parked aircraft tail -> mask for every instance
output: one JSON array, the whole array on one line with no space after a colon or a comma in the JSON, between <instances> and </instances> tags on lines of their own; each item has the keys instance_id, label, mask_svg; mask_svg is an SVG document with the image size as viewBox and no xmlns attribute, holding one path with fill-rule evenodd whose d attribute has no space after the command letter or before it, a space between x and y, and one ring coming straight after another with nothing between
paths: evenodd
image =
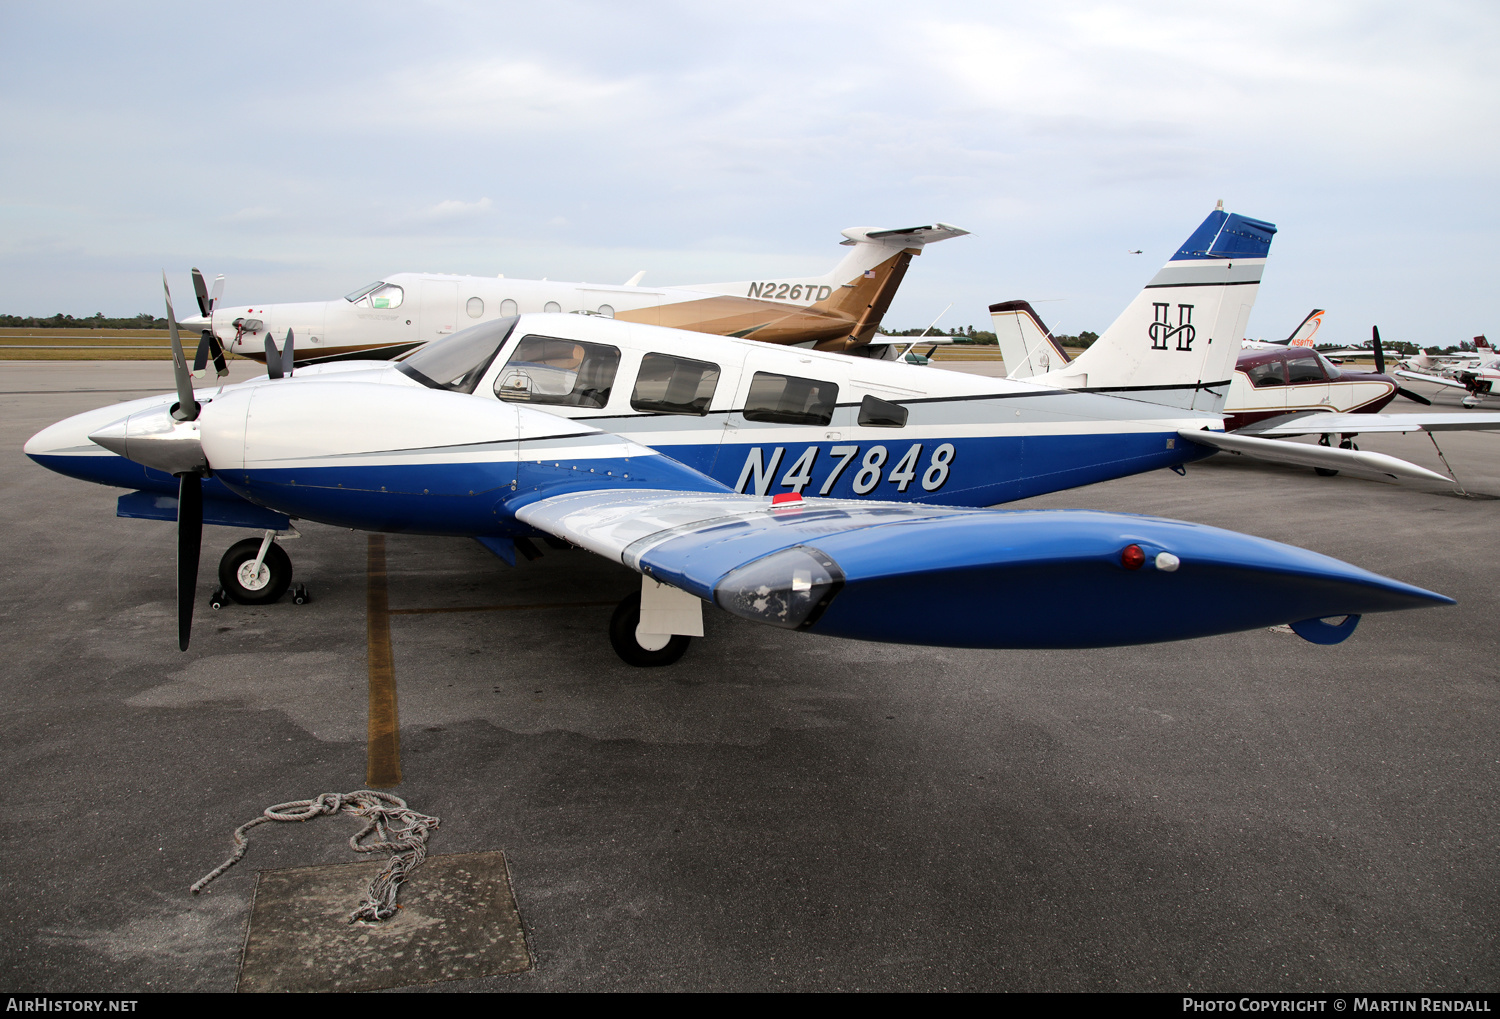
<instances>
[{"instance_id":1,"label":"parked aircraft tail","mask_svg":"<svg viewBox=\"0 0 1500 1019\"><path fill-rule=\"evenodd\" d=\"M868 343L875 333L906 272L912 257L919 254L927 244L968 234L966 230L941 222L926 226L895 229L851 228L841 231L846 239L839 243L852 249L827 273L813 277L783 278L692 286L693 290L783 303L853 321L848 338L838 343L819 343L819 349L843 349Z\"/></svg>"},{"instance_id":2,"label":"parked aircraft tail","mask_svg":"<svg viewBox=\"0 0 1500 1019\"><path fill-rule=\"evenodd\" d=\"M1062 367L1034 377L1035 381L1059 387L1100 392L1178 408L1216 413L1222 409L1276 226L1218 209L1211 213L1127 308L1086 351Z\"/></svg>"},{"instance_id":3,"label":"parked aircraft tail","mask_svg":"<svg viewBox=\"0 0 1500 1019\"><path fill-rule=\"evenodd\" d=\"M991 305L989 309L1008 378L1021 379L1043 374L1068 364L1071 360L1029 303L1023 300L1013 300Z\"/></svg>"},{"instance_id":4,"label":"parked aircraft tail","mask_svg":"<svg viewBox=\"0 0 1500 1019\"><path fill-rule=\"evenodd\" d=\"M1322 323L1322 317L1326 311L1322 309L1314 309L1293 332L1285 342L1288 346L1299 347L1312 347L1314 343L1314 337Z\"/></svg>"}]
</instances>

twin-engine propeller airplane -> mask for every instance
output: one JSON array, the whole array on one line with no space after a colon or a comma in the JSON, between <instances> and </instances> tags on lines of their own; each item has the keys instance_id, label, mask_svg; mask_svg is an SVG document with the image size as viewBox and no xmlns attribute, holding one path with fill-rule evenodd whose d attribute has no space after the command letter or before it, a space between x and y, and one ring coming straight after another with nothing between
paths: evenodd
<instances>
[{"instance_id":1,"label":"twin-engine propeller airplane","mask_svg":"<svg viewBox=\"0 0 1500 1019\"><path fill-rule=\"evenodd\" d=\"M1145 292L1070 370L1089 376L1086 389L989 378L595 317L529 314L485 322L426 347L399 363L329 364L195 394L179 349L176 394L87 412L37 433L25 448L35 461L69 476L139 490L120 499L121 514L177 519L179 538L179 641L188 644L203 522L266 528L264 539L237 544L219 570L237 600L261 600L289 582L290 566L271 540L293 517L371 531L474 537L509 562L537 536L588 548L642 574L642 590L618 607L609 632L619 656L637 666L671 663L702 630L702 602L768 625L874 641L989 648L1077 648L1174 640L1286 623L1315 643L1344 640L1364 613L1449 603L1449 599L1301 549L1196 524L1114 513L976 508L1197 460L1223 446L1296 463L1357 464L1395 476L1447 479L1388 456L1223 434L1222 400L1274 227L1216 212L1194 236L1215 258L1173 258L1166 270L1174 285ZM1162 304L1198 332L1160 328Z\"/></svg>"},{"instance_id":2,"label":"twin-engine propeller airplane","mask_svg":"<svg viewBox=\"0 0 1500 1019\"><path fill-rule=\"evenodd\" d=\"M241 356L263 361L266 340L292 331L300 342L296 355L302 362L332 358L389 358L472 325L531 312L575 313L783 344L805 344L828 350L856 349L870 343L911 262L926 245L968 233L944 222L926 226L896 229L846 228L842 244L852 248L830 271L820 276L654 288L640 286L643 271L621 286L421 273L397 273L332 301L252 305L219 309L203 293L201 274L193 270L201 314L179 323Z\"/></svg>"}]
</instances>

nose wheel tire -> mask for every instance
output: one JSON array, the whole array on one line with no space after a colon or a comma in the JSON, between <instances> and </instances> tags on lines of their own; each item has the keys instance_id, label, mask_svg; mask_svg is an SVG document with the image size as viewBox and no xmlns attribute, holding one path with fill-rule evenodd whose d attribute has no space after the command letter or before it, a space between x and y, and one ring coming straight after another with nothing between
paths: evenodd
<instances>
[{"instance_id":1,"label":"nose wheel tire","mask_svg":"<svg viewBox=\"0 0 1500 1019\"><path fill-rule=\"evenodd\" d=\"M253 569L261 546L261 539L246 539L231 546L220 561L219 572L220 585L229 598L240 604L268 604L274 602L284 594L290 585L292 577L292 564L286 552L274 542L268 547L258 570Z\"/></svg>"},{"instance_id":2,"label":"nose wheel tire","mask_svg":"<svg viewBox=\"0 0 1500 1019\"><path fill-rule=\"evenodd\" d=\"M609 625L609 635L611 643L618 656L628 664L639 667L657 667L671 665L680 659L690 645L691 637L683 635L671 635L664 645L658 648L649 648L641 644L636 634L640 618L641 597L638 591L623 599L615 611Z\"/></svg>"}]
</instances>

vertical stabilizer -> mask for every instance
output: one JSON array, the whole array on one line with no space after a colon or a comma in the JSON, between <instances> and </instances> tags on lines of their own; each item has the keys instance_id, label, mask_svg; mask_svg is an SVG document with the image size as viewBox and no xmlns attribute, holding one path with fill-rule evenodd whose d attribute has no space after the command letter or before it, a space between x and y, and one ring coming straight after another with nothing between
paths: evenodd
<instances>
[{"instance_id":1,"label":"vertical stabilizer","mask_svg":"<svg viewBox=\"0 0 1500 1019\"><path fill-rule=\"evenodd\" d=\"M1324 309L1314 309L1288 338L1286 342L1289 346L1298 347L1313 347L1315 335L1322 323L1322 318L1325 313Z\"/></svg>"},{"instance_id":2,"label":"vertical stabilizer","mask_svg":"<svg viewBox=\"0 0 1500 1019\"><path fill-rule=\"evenodd\" d=\"M1125 397L1178 408L1216 413L1221 412L1276 226L1217 209L1209 215L1120 316L1083 354L1066 366L1034 377L1034 381L1064 388L1108 392Z\"/></svg>"},{"instance_id":3,"label":"vertical stabilizer","mask_svg":"<svg viewBox=\"0 0 1500 1019\"><path fill-rule=\"evenodd\" d=\"M1014 379L1030 378L1067 365L1071 361L1029 303L1023 300L1014 300L991 305L990 312L1007 377Z\"/></svg>"}]
</instances>

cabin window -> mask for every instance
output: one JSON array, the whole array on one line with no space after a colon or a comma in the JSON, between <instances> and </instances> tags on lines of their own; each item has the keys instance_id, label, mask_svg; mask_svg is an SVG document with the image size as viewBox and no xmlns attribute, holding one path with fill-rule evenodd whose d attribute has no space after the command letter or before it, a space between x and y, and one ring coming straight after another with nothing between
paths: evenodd
<instances>
[{"instance_id":1,"label":"cabin window","mask_svg":"<svg viewBox=\"0 0 1500 1019\"><path fill-rule=\"evenodd\" d=\"M469 317L476 319L482 317L484 310L484 304L483 300L477 297L471 297L466 304L466 310Z\"/></svg>"},{"instance_id":2,"label":"cabin window","mask_svg":"<svg viewBox=\"0 0 1500 1019\"><path fill-rule=\"evenodd\" d=\"M908 408L882 400L871 395L866 395L861 402L858 418L858 425L866 427L903 427L907 424Z\"/></svg>"},{"instance_id":3,"label":"cabin window","mask_svg":"<svg viewBox=\"0 0 1500 1019\"><path fill-rule=\"evenodd\" d=\"M562 311L559 303L552 301L548 301L544 306L543 312L548 313L559 313Z\"/></svg>"},{"instance_id":4,"label":"cabin window","mask_svg":"<svg viewBox=\"0 0 1500 1019\"><path fill-rule=\"evenodd\" d=\"M500 309L500 313L501 317L506 317L518 315L518 307L516 302L511 299L506 299L501 302Z\"/></svg>"},{"instance_id":5,"label":"cabin window","mask_svg":"<svg viewBox=\"0 0 1500 1019\"><path fill-rule=\"evenodd\" d=\"M1275 360L1252 366L1246 373L1253 387L1260 388L1282 386L1286 384L1282 361Z\"/></svg>"},{"instance_id":6,"label":"cabin window","mask_svg":"<svg viewBox=\"0 0 1500 1019\"><path fill-rule=\"evenodd\" d=\"M643 357L631 400L632 408L639 411L672 414L706 415L720 377L720 367L716 364L656 353L648 353Z\"/></svg>"},{"instance_id":7,"label":"cabin window","mask_svg":"<svg viewBox=\"0 0 1500 1019\"><path fill-rule=\"evenodd\" d=\"M746 420L775 423L825 426L830 423L837 398L838 386L830 382L759 372L755 372L742 414Z\"/></svg>"},{"instance_id":8,"label":"cabin window","mask_svg":"<svg viewBox=\"0 0 1500 1019\"><path fill-rule=\"evenodd\" d=\"M1289 359L1286 363L1288 374L1288 382L1293 385L1301 383L1323 382L1325 377L1316 354L1310 354Z\"/></svg>"},{"instance_id":9,"label":"cabin window","mask_svg":"<svg viewBox=\"0 0 1500 1019\"><path fill-rule=\"evenodd\" d=\"M615 310L611 305L605 304L601 304L598 309L598 315L608 318L613 318L615 314Z\"/></svg>"},{"instance_id":10,"label":"cabin window","mask_svg":"<svg viewBox=\"0 0 1500 1019\"><path fill-rule=\"evenodd\" d=\"M496 380L495 393L500 399L513 402L601 409L607 404L620 361L620 351L613 346L528 334L519 343L509 361Z\"/></svg>"}]
</instances>

